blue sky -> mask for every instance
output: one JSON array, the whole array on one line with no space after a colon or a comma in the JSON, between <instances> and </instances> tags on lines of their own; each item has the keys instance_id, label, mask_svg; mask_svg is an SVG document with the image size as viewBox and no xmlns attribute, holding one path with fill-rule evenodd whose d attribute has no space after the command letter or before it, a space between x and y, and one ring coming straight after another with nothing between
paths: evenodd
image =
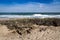
<instances>
[{"instance_id":1,"label":"blue sky","mask_svg":"<svg viewBox=\"0 0 60 40\"><path fill-rule=\"evenodd\" d=\"M50 3L54 1L52 0L1 0L0 3L3 4L12 4L13 2L21 4L22 3L23 4L24 3L33 2L44 3Z\"/></svg>"},{"instance_id":2,"label":"blue sky","mask_svg":"<svg viewBox=\"0 0 60 40\"><path fill-rule=\"evenodd\" d=\"M0 0L0 12L60 12L60 0Z\"/></svg>"}]
</instances>

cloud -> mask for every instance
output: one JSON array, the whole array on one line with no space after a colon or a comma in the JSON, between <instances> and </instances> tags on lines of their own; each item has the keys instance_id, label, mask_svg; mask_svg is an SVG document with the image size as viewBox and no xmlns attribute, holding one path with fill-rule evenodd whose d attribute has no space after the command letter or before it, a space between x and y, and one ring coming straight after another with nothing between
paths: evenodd
<instances>
[{"instance_id":1,"label":"cloud","mask_svg":"<svg viewBox=\"0 0 60 40\"><path fill-rule=\"evenodd\" d=\"M57 2L54 2L50 4L46 4L33 2L28 3L24 4L17 4L17 3L10 5L0 5L0 12L60 12L60 3L56 1Z\"/></svg>"}]
</instances>

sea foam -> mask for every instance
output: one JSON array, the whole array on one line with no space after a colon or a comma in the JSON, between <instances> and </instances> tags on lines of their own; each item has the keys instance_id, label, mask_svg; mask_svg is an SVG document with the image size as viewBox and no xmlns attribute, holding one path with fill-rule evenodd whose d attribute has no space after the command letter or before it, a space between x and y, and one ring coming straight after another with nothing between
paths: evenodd
<instances>
[{"instance_id":1,"label":"sea foam","mask_svg":"<svg viewBox=\"0 0 60 40\"><path fill-rule=\"evenodd\" d=\"M34 14L32 15L0 15L0 18L60 18L60 15L46 15L38 14Z\"/></svg>"}]
</instances>

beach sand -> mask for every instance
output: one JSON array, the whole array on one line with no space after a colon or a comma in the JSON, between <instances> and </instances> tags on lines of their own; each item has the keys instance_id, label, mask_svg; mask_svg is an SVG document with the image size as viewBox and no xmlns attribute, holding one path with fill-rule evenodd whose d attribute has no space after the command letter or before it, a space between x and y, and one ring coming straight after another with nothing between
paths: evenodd
<instances>
[{"instance_id":1,"label":"beach sand","mask_svg":"<svg viewBox=\"0 0 60 40\"><path fill-rule=\"evenodd\" d=\"M29 24L30 25L26 26L28 24L21 25L22 26L19 25L18 27L12 26L12 29L8 28L10 26L6 26L9 24L6 25L2 24L0 24L0 40L60 40L60 26L47 26L34 24ZM18 24L17 21L16 23Z\"/></svg>"}]
</instances>

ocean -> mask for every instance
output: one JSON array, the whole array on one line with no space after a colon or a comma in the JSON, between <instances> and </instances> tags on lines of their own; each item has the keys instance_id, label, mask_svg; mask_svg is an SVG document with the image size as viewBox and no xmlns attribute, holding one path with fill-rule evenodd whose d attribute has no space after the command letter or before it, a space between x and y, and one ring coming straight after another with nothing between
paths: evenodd
<instances>
[{"instance_id":1,"label":"ocean","mask_svg":"<svg viewBox=\"0 0 60 40\"><path fill-rule=\"evenodd\" d=\"M39 13L35 12L37 13L0 13L0 18L60 18L60 13Z\"/></svg>"}]
</instances>

